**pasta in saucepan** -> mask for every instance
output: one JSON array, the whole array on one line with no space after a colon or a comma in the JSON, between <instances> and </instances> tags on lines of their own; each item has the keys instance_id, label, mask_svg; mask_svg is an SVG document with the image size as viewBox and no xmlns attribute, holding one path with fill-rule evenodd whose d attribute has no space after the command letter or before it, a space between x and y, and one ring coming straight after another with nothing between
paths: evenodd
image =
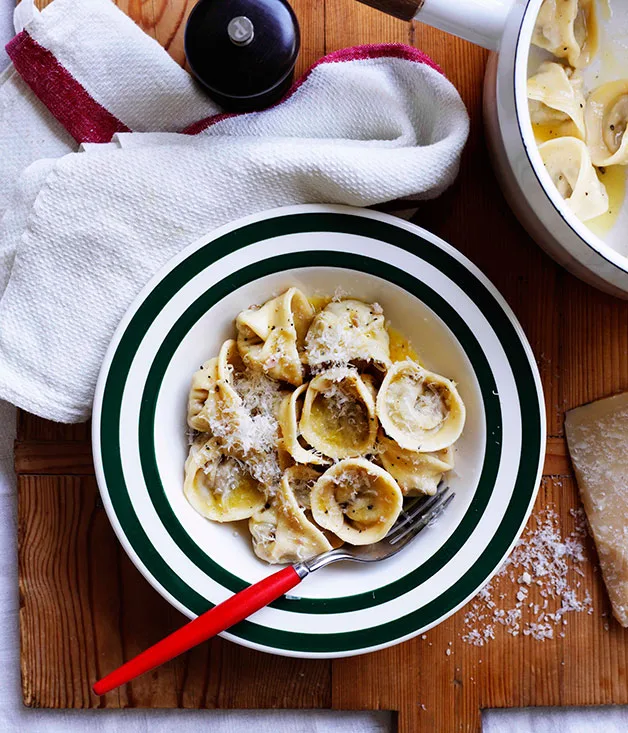
<instances>
[{"instance_id":1,"label":"pasta in saucepan","mask_svg":"<svg viewBox=\"0 0 628 733\"><path fill-rule=\"evenodd\" d=\"M536 74L528 80L528 86L527 90L529 102L530 114L533 124L542 125L552 125L557 133L563 130L576 134L584 140L585 134L585 123L584 119L585 103L582 78L571 69L561 64L553 62L544 62L539 68ZM570 121L575 129L569 130L568 125Z\"/></svg>"},{"instance_id":2,"label":"pasta in saucepan","mask_svg":"<svg viewBox=\"0 0 628 733\"><path fill-rule=\"evenodd\" d=\"M530 116L542 161L555 187L575 216L585 223L607 214L606 219L595 224L606 228L611 227L624 195L624 176L615 170L613 175L606 176L608 166L628 166L628 137L625 133L628 122L628 78L620 79L596 86L590 81L600 79L600 71L594 74L583 70L593 61L597 48L597 24L594 0L544 0L539 11L533 37L533 43L551 53L555 60L544 59L528 79L528 100ZM585 78L589 83L585 89Z\"/></svg>"},{"instance_id":3,"label":"pasta in saucepan","mask_svg":"<svg viewBox=\"0 0 628 733\"><path fill-rule=\"evenodd\" d=\"M566 59L570 65L577 68L587 65L596 49L597 37L595 19L595 0L544 0L538 14L533 36L533 43L538 46L548 51L558 58Z\"/></svg>"},{"instance_id":4,"label":"pasta in saucepan","mask_svg":"<svg viewBox=\"0 0 628 733\"><path fill-rule=\"evenodd\" d=\"M585 116L587 136L587 143L593 164L599 166L628 165L628 136L626 132L628 124L628 78L599 86L588 98Z\"/></svg>"},{"instance_id":5,"label":"pasta in saucepan","mask_svg":"<svg viewBox=\"0 0 628 733\"><path fill-rule=\"evenodd\" d=\"M558 191L577 217L583 222L601 215L608 210L609 203L606 189L598 178L586 145L580 140L571 136L548 141L538 147L545 167Z\"/></svg>"}]
</instances>

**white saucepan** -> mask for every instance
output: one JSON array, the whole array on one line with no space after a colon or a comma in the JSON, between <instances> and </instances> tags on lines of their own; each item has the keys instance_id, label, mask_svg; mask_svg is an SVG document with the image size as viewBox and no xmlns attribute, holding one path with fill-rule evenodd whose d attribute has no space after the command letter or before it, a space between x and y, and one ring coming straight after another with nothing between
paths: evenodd
<instances>
[{"instance_id":1,"label":"white saucepan","mask_svg":"<svg viewBox=\"0 0 628 733\"><path fill-rule=\"evenodd\" d=\"M494 51L488 63L484 91L484 110L488 142L495 170L510 205L531 236L555 259L580 278L600 289L628 299L628 204L624 202L625 168L614 167L613 186L610 191L611 213L585 223L579 220L556 189L538 151L528 109L527 80L550 55L531 44L535 26L542 0L360 0L383 11L407 20L414 19L453 34ZM589 66L582 71L586 91L606 82L628 77L628 2L624 0L595 0L598 35L598 50Z\"/></svg>"}]
</instances>

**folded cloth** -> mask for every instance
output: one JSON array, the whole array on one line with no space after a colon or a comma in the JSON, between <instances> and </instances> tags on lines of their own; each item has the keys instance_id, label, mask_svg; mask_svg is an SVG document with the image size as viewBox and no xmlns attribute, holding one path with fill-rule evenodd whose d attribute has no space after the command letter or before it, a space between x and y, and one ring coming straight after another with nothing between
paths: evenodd
<instances>
[{"instance_id":1,"label":"folded cloth","mask_svg":"<svg viewBox=\"0 0 628 733\"><path fill-rule=\"evenodd\" d=\"M415 49L400 45L365 46L332 53L318 62L276 107L257 113L208 116L203 110L210 105L156 43L147 43L135 25L106 0L57 0L29 23L8 48L16 69L38 98L83 147L81 151L29 166L22 174L0 228L0 262L13 263L0 299L0 397L48 419L69 422L88 418L99 367L115 327L136 294L157 269L189 243L222 224L253 212L290 204L323 202L368 206L403 197L434 198L454 181L468 130L468 117L460 96L432 61ZM96 43L104 55L93 55Z\"/></svg>"},{"instance_id":2,"label":"folded cloth","mask_svg":"<svg viewBox=\"0 0 628 733\"><path fill-rule=\"evenodd\" d=\"M109 0L57 0L40 15L32 0L22 0L15 10L16 28L21 31L6 48L14 63L0 78L0 218L4 212L9 194L19 173L29 164L41 158L56 157L75 151L82 141L108 142L114 131L180 131L200 119L220 111L213 101L202 93L189 74L173 61L154 39L147 35Z\"/></svg>"}]
</instances>

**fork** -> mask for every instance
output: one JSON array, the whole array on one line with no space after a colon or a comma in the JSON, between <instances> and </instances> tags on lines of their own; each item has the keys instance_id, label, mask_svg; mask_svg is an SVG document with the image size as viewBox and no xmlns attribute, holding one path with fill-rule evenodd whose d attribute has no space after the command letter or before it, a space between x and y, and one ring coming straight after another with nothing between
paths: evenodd
<instances>
[{"instance_id":1,"label":"fork","mask_svg":"<svg viewBox=\"0 0 628 733\"><path fill-rule=\"evenodd\" d=\"M385 538L374 544L365 546L343 546L285 568L241 591L198 617L116 669L94 684L93 689L95 694L102 695L168 661L204 641L229 628L288 592L312 572L338 561L375 562L391 557L407 546L421 531L427 527L443 512L456 495L441 486L433 496L417 498L403 508L397 520Z\"/></svg>"}]
</instances>

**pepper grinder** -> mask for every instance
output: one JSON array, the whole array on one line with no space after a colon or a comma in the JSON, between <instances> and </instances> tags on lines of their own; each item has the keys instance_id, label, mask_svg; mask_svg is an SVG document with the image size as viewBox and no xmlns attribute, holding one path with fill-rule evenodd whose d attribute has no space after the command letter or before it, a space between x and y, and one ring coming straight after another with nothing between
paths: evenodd
<instances>
[{"instance_id":1,"label":"pepper grinder","mask_svg":"<svg viewBox=\"0 0 628 733\"><path fill-rule=\"evenodd\" d=\"M184 44L186 58L193 73L213 99L226 110L240 112L265 108L279 100L291 85L300 44L300 33L297 19L287 0L200 0L189 15L185 31Z\"/></svg>"}]
</instances>

